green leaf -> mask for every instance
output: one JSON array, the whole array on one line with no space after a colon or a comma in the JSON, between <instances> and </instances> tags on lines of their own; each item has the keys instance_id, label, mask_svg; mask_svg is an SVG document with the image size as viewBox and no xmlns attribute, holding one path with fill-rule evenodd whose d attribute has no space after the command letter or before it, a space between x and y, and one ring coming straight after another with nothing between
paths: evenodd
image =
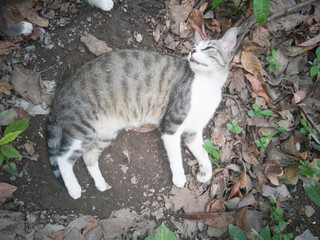
<instances>
[{"instance_id":1,"label":"green leaf","mask_svg":"<svg viewBox=\"0 0 320 240\"><path fill-rule=\"evenodd\" d=\"M268 225L262 229L260 233L260 235L263 239L264 240L269 240L273 239L271 237L271 233Z\"/></svg>"},{"instance_id":2,"label":"green leaf","mask_svg":"<svg viewBox=\"0 0 320 240\"><path fill-rule=\"evenodd\" d=\"M255 104L252 105L255 112L259 111L260 107L259 109L259 105Z\"/></svg>"},{"instance_id":3,"label":"green leaf","mask_svg":"<svg viewBox=\"0 0 320 240\"><path fill-rule=\"evenodd\" d=\"M1 123L3 118L8 114L10 110L5 110L1 112L0 115L0 125Z\"/></svg>"},{"instance_id":4,"label":"green leaf","mask_svg":"<svg viewBox=\"0 0 320 240\"><path fill-rule=\"evenodd\" d=\"M162 225L157 228L155 236L149 236L144 240L179 240L176 235L167 228L163 222Z\"/></svg>"},{"instance_id":5,"label":"green leaf","mask_svg":"<svg viewBox=\"0 0 320 240\"><path fill-rule=\"evenodd\" d=\"M272 49L272 57L275 58L276 58L277 51L274 49Z\"/></svg>"},{"instance_id":6,"label":"green leaf","mask_svg":"<svg viewBox=\"0 0 320 240\"><path fill-rule=\"evenodd\" d=\"M268 66L269 71L272 72L276 70L276 69L275 65L271 64Z\"/></svg>"},{"instance_id":7,"label":"green leaf","mask_svg":"<svg viewBox=\"0 0 320 240\"><path fill-rule=\"evenodd\" d=\"M249 110L248 113L249 117L253 117L255 114L253 110Z\"/></svg>"},{"instance_id":8,"label":"green leaf","mask_svg":"<svg viewBox=\"0 0 320 240\"><path fill-rule=\"evenodd\" d=\"M214 157L218 160L220 159L220 154L216 151L214 150L212 153Z\"/></svg>"},{"instance_id":9,"label":"green leaf","mask_svg":"<svg viewBox=\"0 0 320 240\"><path fill-rule=\"evenodd\" d=\"M231 224L230 224L228 229L229 231L229 235L231 240L247 240L247 238L244 232L238 227Z\"/></svg>"},{"instance_id":10,"label":"green leaf","mask_svg":"<svg viewBox=\"0 0 320 240\"><path fill-rule=\"evenodd\" d=\"M278 130L279 129L279 125L275 123L274 126L274 128Z\"/></svg>"},{"instance_id":11,"label":"green leaf","mask_svg":"<svg viewBox=\"0 0 320 240\"><path fill-rule=\"evenodd\" d=\"M213 5L211 9L211 10L218 6L223 0L213 0Z\"/></svg>"},{"instance_id":12,"label":"green leaf","mask_svg":"<svg viewBox=\"0 0 320 240\"><path fill-rule=\"evenodd\" d=\"M272 110L268 109L261 111L262 114L266 116L272 115Z\"/></svg>"},{"instance_id":13,"label":"green leaf","mask_svg":"<svg viewBox=\"0 0 320 240\"><path fill-rule=\"evenodd\" d=\"M9 145L2 145L0 148L1 153L6 157L11 158L18 158L22 157L17 150L13 147Z\"/></svg>"},{"instance_id":14,"label":"green leaf","mask_svg":"<svg viewBox=\"0 0 320 240\"><path fill-rule=\"evenodd\" d=\"M313 143L313 147L317 150L320 151L320 145L314 144ZM320 163L320 161L316 162L319 163ZM319 167L320 169L320 164Z\"/></svg>"},{"instance_id":15,"label":"green leaf","mask_svg":"<svg viewBox=\"0 0 320 240\"><path fill-rule=\"evenodd\" d=\"M18 132L18 131L22 132L26 130L29 124L29 120L28 118L24 118L24 119L17 120L8 125L5 130L4 135L8 135L6 134L13 132Z\"/></svg>"},{"instance_id":16,"label":"green leaf","mask_svg":"<svg viewBox=\"0 0 320 240\"><path fill-rule=\"evenodd\" d=\"M237 126L236 126L234 130L235 133L237 134L241 133L242 129L241 127Z\"/></svg>"},{"instance_id":17,"label":"green leaf","mask_svg":"<svg viewBox=\"0 0 320 240\"><path fill-rule=\"evenodd\" d=\"M305 134L306 133L307 133L306 129L305 128L301 128L300 131L301 132Z\"/></svg>"},{"instance_id":18,"label":"green leaf","mask_svg":"<svg viewBox=\"0 0 320 240\"><path fill-rule=\"evenodd\" d=\"M254 0L253 3L254 14L256 19L258 23L258 24L262 24L265 20L267 17L269 13L270 4L270 0Z\"/></svg>"},{"instance_id":19,"label":"green leaf","mask_svg":"<svg viewBox=\"0 0 320 240\"><path fill-rule=\"evenodd\" d=\"M19 173L18 173L16 168L16 164L11 162L8 162L5 168L3 169L6 171L10 174L15 176L20 177Z\"/></svg>"},{"instance_id":20,"label":"green leaf","mask_svg":"<svg viewBox=\"0 0 320 240\"><path fill-rule=\"evenodd\" d=\"M305 127L309 126L307 124L307 123L304 119L300 119L301 124Z\"/></svg>"},{"instance_id":21,"label":"green leaf","mask_svg":"<svg viewBox=\"0 0 320 240\"><path fill-rule=\"evenodd\" d=\"M238 122L237 118L236 120L235 118L232 122L232 124L234 127L237 126Z\"/></svg>"},{"instance_id":22,"label":"green leaf","mask_svg":"<svg viewBox=\"0 0 320 240\"><path fill-rule=\"evenodd\" d=\"M272 63L274 59L272 56L267 56L266 59L269 63Z\"/></svg>"},{"instance_id":23,"label":"green leaf","mask_svg":"<svg viewBox=\"0 0 320 240\"><path fill-rule=\"evenodd\" d=\"M255 141L255 142L258 147L261 147L261 142L258 140Z\"/></svg>"},{"instance_id":24,"label":"green leaf","mask_svg":"<svg viewBox=\"0 0 320 240\"><path fill-rule=\"evenodd\" d=\"M233 125L232 124L228 124L227 127L228 130L231 131L233 130Z\"/></svg>"},{"instance_id":25,"label":"green leaf","mask_svg":"<svg viewBox=\"0 0 320 240\"><path fill-rule=\"evenodd\" d=\"M279 127L278 130L279 131L282 133L285 132L285 128L283 127Z\"/></svg>"},{"instance_id":26,"label":"green leaf","mask_svg":"<svg viewBox=\"0 0 320 240\"><path fill-rule=\"evenodd\" d=\"M21 132L22 131L18 131L16 132L11 132L7 134L2 138L0 140L0 145L3 145L8 143L14 140Z\"/></svg>"},{"instance_id":27,"label":"green leaf","mask_svg":"<svg viewBox=\"0 0 320 240\"><path fill-rule=\"evenodd\" d=\"M282 228L282 229L286 227L286 224L282 218L281 220L280 218L279 223L280 228Z\"/></svg>"},{"instance_id":28,"label":"green leaf","mask_svg":"<svg viewBox=\"0 0 320 240\"><path fill-rule=\"evenodd\" d=\"M279 226L274 226L274 228L273 228L275 233L278 234L282 233L281 232L281 230Z\"/></svg>"},{"instance_id":29,"label":"green leaf","mask_svg":"<svg viewBox=\"0 0 320 240\"><path fill-rule=\"evenodd\" d=\"M4 158L4 156L1 152L0 154L0 166L2 165Z\"/></svg>"},{"instance_id":30,"label":"green leaf","mask_svg":"<svg viewBox=\"0 0 320 240\"><path fill-rule=\"evenodd\" d=\"M269 198L270 203L274 205L276 203L274 198L271 196Z\"/></svg>"},{"instance_id":31,"label":"green leaf","mask_svg":"<svg viewBox=\"0 0 320 240\"><path fill-rule=\"evenodd\" d=\"M317 47L316 52L317 59L320 60L320 47Z\"/></svg>"},{"instance_id":32,"label":"green leaf","mask_svg":"<svg viewBox=\"0 0 320 240\"><path fill-rule=\"evenodd\" d=\"M316 205L320 207L320 183L316 181L313 179L306 179L305 181L304 179L303 186L305 191L309 197Z\"/></svg>"},{"instance_id":33,"label":"green leaf","mask_svg":"<svg viewBox=\"0 0 320 240\"><path fill-rule=\"evenodd\" d=\"M202 147L207 150L212 146L213 142L213 140L205 140Z\"/></svg>"},{"instance_id":34,"label":"green leaf","mask_svg":"<svg viewBox=\"0 0 320 240\"><path fill-rule=\"evenodd\" d=\"M311 65L313 65L315 64L311 61L309 61L307 62Z\"/></svg>"}]
</instances>

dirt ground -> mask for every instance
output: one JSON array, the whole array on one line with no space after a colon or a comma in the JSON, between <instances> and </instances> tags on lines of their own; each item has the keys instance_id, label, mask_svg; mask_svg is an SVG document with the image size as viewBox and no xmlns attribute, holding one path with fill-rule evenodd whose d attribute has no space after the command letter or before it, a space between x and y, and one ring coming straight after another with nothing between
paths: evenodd
<instances>
[{"instance_id":1,"label":"dirt ground","mask_svg":"<svg viewBox=\"0 0 320 240\"><path fill-rule=\"evenodd\" d=\"M123 131L112 145L106 149L99 162L101 170L107 182L112 188L104 192L98 192L81 159L75 166L75 173L83 190L81 198L77 200L71 198L64 187L57 181L51 170L47 156L45 136L46 123L46 115L30 116L30 126L14 144L19 149L26 155L22 146L28 142L34 143L35 153L39 155L36 161L24 158L20 161L16 161L18 171L22 173L22 177L11 177L5 171L0 171L0 182L7 182L18 187L13 199L20 201L18 205L7 205L6 209L28 211L45 211L48 216L53 214L64 215L72 214L79 215L93 215L101 219L110 217L111 212L126 207L138 212L148 208L154 211L164 206L161 202L172 186L170 168L160 135L157 130L147 133L139 133L131 131ZM85 1L72 1L71 11L55 10L53 15L48 12L44 11L50 21L50 25L46 30L50 35L55 46L51 49L44 48L39 41L26 40L21 43L21 55L27 54L26 47L34 44L35 50L31 52L36 56L24 62L25 67L41 73L42 80L53 80L58 83L62 82L84 63L95 57L79 39L86 33L90 33L100 40L104 40L112 49L122 48L144 48L174 54L174 52L155 42L152 33L155 24L149 19L159 19L165 7L165 0L118 0L111 12L105 12L90 6ZM310 229L315 236L320 236L319 223L320 216L319 210L302 191L302 186L298 184L292 200L286 202L283 206L291 220L286 231L300 234L306 229ZM317 211L310 219L297 214L302 204L312 205ZM187 160L195 160L190 154L184 153L185 173L191 173L191 167L187 165ZM210 124L205 134L209 136L214 125ZM136 40L136 34L141 34L143 39L139 44ZM7 61L11 56L1 56L1 61ZM158 219L157 226L161 224L164 219ZM224 100L219 112L226 106ZM181 150L185 153L185 147ZM170 215L165 214L166 219Z\"/></svg>"}]
</instances>

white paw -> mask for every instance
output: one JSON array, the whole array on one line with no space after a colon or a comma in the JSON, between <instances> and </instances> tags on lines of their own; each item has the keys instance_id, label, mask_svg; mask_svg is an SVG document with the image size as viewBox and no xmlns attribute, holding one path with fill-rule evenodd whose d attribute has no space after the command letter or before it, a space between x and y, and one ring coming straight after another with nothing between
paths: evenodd
<instances>
[{"instance_id":1,"label":"white paw","mask_svg":"<svg viewBox=\"0 0 320 240\"><path fill-rule=\"evenodd\" d=\"M21 22L20 23L21 27L22 25L22 30L21 34L25 35L29 35L31 34L33 30L33 26L32 24L28 22L23 21Z\"/></svg>"},{"instance_id":2,"label":"white paw","mask_svg":"<svg viewBox=\"0 0 320 240\"><path fill-rule=\"evenodd\" d=\"M95 182L95 185L98 190L102 192L106 190L107 190L107 184L104 180L103 178L102 180Z\"/></svg>"},{"instance_id":3,"label":"white paw","mask_svg":"<svg viewBox=\"0 0 320 240\"><path fill-rule=\"evenodd\" d=\"M197 180L200 182L204 183L210 180L212 176L212 174L211 165L210 167L204 168L203 167L197 175Z\"/></svg>"},{"instance_id":4,"label":"white paw","mask_svg":"<svg viewBox=\"0 0 320 240\"><path fill-rule=\"evenodd\" d=\"M70 196L74 199L77 199L81 197L81 187L78 183L77 185L72 186L72 188L68 188L68 192Z\"/></svg>"},{"instance_id":5,"label":"white paw","mask_svg":"<svg viewBox=\"0 0 320 240\"><path fill-rule=\"evenodd\" d=\"M184 186L186 182L186 176L183 174L179 174L181 175L177 175L173 176L173 179L172 180L175 186L179 188L185 187Z\"/></svg>"},{"instance_id":6,"label":"white paw","mask_svg":"<svg viewBox=\"0 0 320 240\"><path fill-rule=\"evenodd\" d=\"M112 0L88 0L88 2L101 9L104 11L109 11L113 8L114 4Z\"/></svg>"}]
</instances>

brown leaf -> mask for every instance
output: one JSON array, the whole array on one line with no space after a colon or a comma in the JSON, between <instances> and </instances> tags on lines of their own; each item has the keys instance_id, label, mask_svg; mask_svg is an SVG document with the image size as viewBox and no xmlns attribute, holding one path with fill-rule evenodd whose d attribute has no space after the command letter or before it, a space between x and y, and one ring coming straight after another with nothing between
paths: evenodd
<instances>
[{"instance_id":1,"label":"brown leaf","mask_svg":"<svg viewBox=\"0 0 320 240\"><path fill-rule=\"evenodd\" d=\"M318 35L312 38L307 41L306 41L303 43L299 44L299 46L303 46L304 47L309 46L313 46L317 44L319 41L320 43L320 34L318 34Z\"/></svg>"},{"instance_id":2,"label":"brown leaf","mask_svg":"<svg viewBox=\"0 0 320 240\"><path fill-rule=\"evenodd\" d=\"M265 174L260 171L261 172L258 172L256 176L258 183L258 189L257 187L258 192L261 192L263 186L267 183L268 183L268 179L266 178Z\"/></svg>"},{"instance_id":3,"label":"brown leaf","mask_svg":"<svg viewBox=\"0 0 320 240\"><path fill-rule=\"evenodd\" d=\"M224 199L222 198L218 199L214 199L208 204L207 208L207 212L211 212L214 213L219 212L223 212L224 210Z\"/></svg>"},{"instance_id":4,"label":"brown leaf","mask_svg":"<svg viewBox=\"0 0 320 240\"><path fill-rule=\"evenodd\" d=\"M84 229L82 234L85 236L89 231L97 226L98 226L99 222L98 220L94 218L90 218L88 221L88 223L85 229Z\"/></svg>"},{"instance_id":5,"label":"brown leaf","mask_svg":"<svg viewBox=\"0 0 320 240\"><path fill-rule=\"evenodd\" d=\"M205 32L204 23L203 13L200 10L194 9L190 14L188 21L191 25L194 30L198 32L202 39L207 40L208 38L208 37Z\"/></svg>"},{"instance_id":6,"label":"brown leaf","mask_svg":"<svg viewBox=\"0 0 320 240\"><path fill-rule=\"evenodd\" d=\"M36 9L33 9L31 4L33 3L29 1L24 1L26 2L18 3L16 5L17 9L20 11L21 15L34 24L41 27L48 27L49 23L49 20L41 17L37 14Z\"/></svg>"},{"instance_id":7,"label":"brown leaf","mask_svg":"<svg viewBox=\"0 0 320 240\"><path fill-rule=\"evenodd\" d=\"M220 33L221 31L220 23L215 19L205 19L205 23L207 27L208 28L214 32L216 32Z\"/></svg>"},{"instance_id":8,"label":"brown leaf","mask_svg":"<svg viewBox=\"0 0 320 240\"><path fill-rule=\"evenodd\" d=\"M278 185L280 184L279 179L283 174L282 165L276 162L268 162L265 167L265 171L264 171L266 176L273 185Z\"/></svg>"},{"instance_id":9,"label":"brown leaf","mask_svg":"<svg viewBox=\"0 0 320 240\"><path fill-rule=\"evenodd\" d=\"M250 74L245 74L246 78L248 79L251 84L253 90L255 94L264 98L270 107L271 104L272 106L271 100L267 93L265 91L262 82L260 81L254 76Z\"/></svg>"},{"instance_id":10,"label":"brown leaf","mask_svg":"<svg viewBox=\"0 0 320 240\"><path fill-rule=\"evenodd\" d=\"M294 96L292 100L292 103L295 104L296 104L302 101L307 95L307 91L305 90L300 90L296 92L295 91Z\"/></svg>"},{"instance_id":11,"label":"brown leaf","mask_svg":"<svg viewBox=\"0 0 320 240\"><path fill-rule=\"evenodd\" d=\"M251 32L251 37L252 41L262 47L269 48L271 45L269 41L269 39L270 35L268 30L261 26L259 26Z\"/></svg>"},{"instance_id":12,"label":"brown leaf","mask_svg":"<svg viewBox=\"0 0 320 240\"><path fill-rule=\"evenodd\" d=\"M160 24L157 24L156 28L153 32L153 36L155 41L158 42L161 36L160 31L160 27L161 29Z\"/></svg>"},{"instance_id":13,"label":"brown leaf","mask_svg":"<svg viewBox=\"0 0 320 240\"><path fill-rule=\"evenodd\" d=\"M97 56L101 55L101 54L112 51L112 48L108 47L106 42L98 39L92 35L90 34L88 34L84 36L81 36L80 41L84 43L89 50L91 52Z\"/></svg>"},{"instance_id":14,"label":"brown leaf","mask_svg":"<svg viewBox=\"0 0 320 240\"><path fill-rule=\"evenodd\" d=\"M249 51L253 51L262 49L263 47L258 44L254 42L244 42L243 47L244 50Z\"/></svg>"},{"instance_id":15,"label":"brown leaf","mask_svg":"<svg viewBox=\"0 0 320 240\"><path fill-rule=\"evenodd\" d=\"M289 181L290 181L295 178L297 174L300 170L297 166L288 166L290 167L286 167L284 170L283 178L284 180L287 176Z\"/></svg>"},{"instance_id":16,"label":"brown leaf","mask_svg":"<svg viewBox=\"0 0 320 240\"><path fill-rule=\"evenodd\" d=\"M10 83L2 81L0 81L0 93L3 93L9 96L10 94L11 96L11 91L13 88L13 87Z\"/></svg>"},{"instance_id":17,"label":"brown leaf","mask_svg":"<svg viewBox=\"0 0 320 240\"><path fill-rule=\"evenodd\" d=\"M296 147L296 143L297 143L294 136L290 136L290 138L281 144L281 149L287 153L288 153L295 156L299 157L300 156L299 152Z\"/></svg>"},{"instance_id":18,"label":"brown leaf","mask_svg":"<svg viewBox=\"0 0 320 240\"><path fill-rule=\"evenodd\" d=\"M1 182L0 183L0 198L5 198L9 196L14 193L17 189L17 187L7 183Z\"/></svg>"},{"instance_id":19,"label":"brown leaf","mask_svg":"<svg viewBox=\"0 0 320 240\"><path fill-rule=\"evenodd\" d=\"M244 162L242 162L243 164L243 169L240 181L240 188L242 189L246 187L247 179L246 166Z\"/></svg>"},{"instance_id":20,"label":"brown leaf","mask_svg":"<svg viewBox=\"0 0 320 240\"><path fill-rule=\"evenodd\" d=\"M26 100L35 105L39 105L43 102L50 103L49 97L45 92L42 82L40 74L31 70L22 67L14 66L13 72L12 75L12 83L15 90L18 93Z\"/></svg>"},{"instance_id":21,"label":"brown leaf","mask_svg":"<svg viewBox=\"0 0 320 240\"><path fill-rule=\"evenodd\" d=\"M50 238L52 240L63 240L65 232L63 231L65 230L61 230L53 234Z\"/></svg>"},{"instance_id":22,"label":"brown leaf","mask_svg":"<svg viewBox=\"0 0 320 240\"><path fill-rule=\"evenodd\" d=\"M17 48L14 44L8 41L0 41L0 55L8 55Z\"/></svg>"},{"instance_id":23,"label":"brown leaf","mask_svg":"<svg viewBox=\"0 0 320 240\"><path fill-rule=\"evenodd\" d=\"M276 58L275 59L279 61L281 63L281 67L277 67L275 71L273 72L276 77L279 78L284 71L287 67L288 63L288 58L286 54L282 49L278 49L276 54Z\"/></svg>"},{"instance_id":24,"label":"brown leaf","mask_svg":"<svg viewBox=\"0 0 320 240\"><path fill-rule=\"evenodd\" d=\"M227 226L228 226L234 222L234 218L228 213L224 213L224 215L222 215L215 217L215 219L206 220L205 223L206 224L213 228L223 228Z\"/></svg>"},{"instance_id":25,"label":"brown leaf","mask_svg":"<svg viewBox=\"0 0 320 240\"><path fill-rule=\"evenodd\" d=\"M248 211L248 207L245 207L241 209L240 210L237 216L236 222L236 226L237 226L243 230L244 228L245 221L247 212Z\"/></svg>"},{"instance_id":26,"label":"brown leaf","mask_svg":"<svg viewBox=\"0 0 320 240\"><path fill-rule=\"evenodd\" d=\"M231 190L230 194L228 198L229 201L233 196L236 196L234 195L240 191L240 186L241 182L239 181L236 183L235 183Z\"/></svg>"},{"instance_id":27,"label":"brown leaf","mask_svg":"<svg viewBox=\"0 0 320 240\"><path fill-rule=\"evenodd\" d=\"M245 70L254 75L257 79L262 80L262 67L260 61L255 55L248 51L243 51L241 57L241 62Z\"/></svg>"}]
</instances>

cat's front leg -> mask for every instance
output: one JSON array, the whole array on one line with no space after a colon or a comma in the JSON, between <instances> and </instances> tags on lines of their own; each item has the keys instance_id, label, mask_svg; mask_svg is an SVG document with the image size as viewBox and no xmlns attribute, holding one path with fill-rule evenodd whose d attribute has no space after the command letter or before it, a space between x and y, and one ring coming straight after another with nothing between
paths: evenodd
<instances>
[{"instance_id":1,"label":"cat's front leg","mask_svg":"<svg viewBox=\"0 0 320 240\"><path fill-rule=\"evenodd\" d=\"M186 182L186 177L184 172L180 146L181 136L181 135L177 133L173 135L166 134L162 135L162 137L167 154L169 159L170 166L172 173L172 180L175 186L180 188L184 187L184 186Z\"/></svg>"},{"instance_id":2,"label":"cat's front leg","mask_svg":"<svg viewBox=\"0 0 320 240\"><path fill-rule=\"evenodd\" d=\"M212 165L210 160L206 151L202 146L203 144L202 131L196 131L198 132L187 133L183 135L185 143L189 149L193 154L195 156L199 163L200 172L197 175L197 180L200 182L206 182L210 180L212 176Z\"/></svg>"}]
</instances>

